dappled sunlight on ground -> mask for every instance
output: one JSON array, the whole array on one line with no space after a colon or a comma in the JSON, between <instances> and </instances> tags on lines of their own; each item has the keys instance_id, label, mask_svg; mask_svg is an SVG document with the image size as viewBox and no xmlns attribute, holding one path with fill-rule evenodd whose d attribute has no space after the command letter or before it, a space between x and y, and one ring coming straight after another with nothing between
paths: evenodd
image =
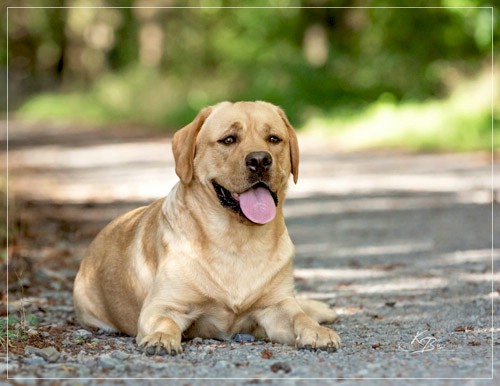
<instances>
[{"instance_id":1,"label":"dappled sunlight on ground","mask_svg":"<svg viewBox=\"0 0 500 386\"><path fill-rule=\"evenodd\" d=\"M286 207L287 218L327 211L333 213L344 211L374 209L383 210L402 207L425 207L440 206L449 201L484 203L491 201L491 169L487 166L491 158L486 154L430 154L414 156L389 152L369 153L339 153L333 145L316 146L314 141L304 137L302 149L299 184L289 186L289 198L307 198L312 196L319 199L314 201L297 201ZM30 125L26 124L19 129L15 124L10 124L9 175L10 194L62 202L74 202L126 200L151 200L166 195L179 178L175 175L170 139L161 136L149 140L143 136L120 135L121 129L115 131L74 133L74 137L63 128L51 128L44 136L29 131Z\"/></svg>"}]
</instances>

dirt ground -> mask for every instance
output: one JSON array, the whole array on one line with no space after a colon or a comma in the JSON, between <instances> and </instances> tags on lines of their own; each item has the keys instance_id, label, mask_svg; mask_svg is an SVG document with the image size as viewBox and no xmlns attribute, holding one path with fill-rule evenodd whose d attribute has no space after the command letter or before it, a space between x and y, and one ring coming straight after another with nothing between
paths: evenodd
<instances>
[{"instance_id":1,"label":"dirt ground","mask_svg":"<svg viewBox=\"0 0 500 386\"><path fill-rule=\"evenodd\" d=\"M342 349L333 354L302 351L265 342L200 340L185 343L185 354L175 358L147 358L136 349L133 338L83 330L75 323L71 298L72 283L86 247L101 228L116 216L165 195L177 180L168 136L134 127L102 129L56 124L31 124L10 121L8 146L9 242L8 292L2 291L1 316L9 315L10 343L3 332L1 356L6 359L0 370L7 383L36 384L46 377L68 384L93 382L96 377L103 382L132 384L138 379L164 379L179 385L197 384L193 378L224 378L229 385L258 384L281 384L285 377L291 385L314 380L324 385L341 378L344 384L354 384L355 379L371 379L389 385L402 378L415 383L483 385L492 384L491 378L500 368L500 342L498 318L500 237L500 195L499 162L492 171L491 154L410 154L392 151L344 152L326 139L300 136L301 166L298 184L290 187L285 210L289 231L297 249L295 277L298 296L322 300L336 308L341 317L334 326L343 339ZM2 157L7 157L6 122L2 122ZM0 186L6 192L7 178ZM1 274L7 279L6 264Z\"/></svg>"}]
</instances>

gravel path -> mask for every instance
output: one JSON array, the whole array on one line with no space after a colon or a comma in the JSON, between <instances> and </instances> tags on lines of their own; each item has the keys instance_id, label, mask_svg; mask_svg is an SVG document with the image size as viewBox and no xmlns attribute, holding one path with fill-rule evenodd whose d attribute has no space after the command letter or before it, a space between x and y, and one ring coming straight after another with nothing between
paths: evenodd
<instances>
[{"instance_id":1,"label":"gravel path","mask_svg":"<svg viewBox=\"0 0 500 386\"><path fill-rule=\"evenodd\" d=\"M12 319L11 331L24 339L11 341L7 361L0 365L6 384L42 384L40 378L53 378L47 384L79 384L122 384L155 383L154 379L165 378L164 384L181 385L261 385L332 384L341 378L343 386L358 383L354 378L390 378L367 383L385 385L423 383L437 385L491 385L492 370L500 371L500 342L498 317L500 240L497 236L492 249L492 234L499 235L500 165L496 165L494 190L491 185L491 159L489 154L408 154L389 152L343 153L323 140L301 137L301 175L297 186L291 186L286 206L287 225L296 246L296 287L299 296L323 300L336 308L341 316L334 326L344 343L337 353L298 351L290 347L258 341L245 334L227 342L197 339L183 343L184 353L175 357L147 357L138 350L132 337L83 330L74 321L71 295L72 281L86 246L101 227L117 215L166 194L176 179L168 139L131 128L104 132L81 128L78 132L61 126L43 128L12 122L10 126L9 179L11 233L8 308ZM492 233L492 200L495 208L495 229ZM219 380L196 380L192 378L224 378Z\"/></svg>"}]
</instances>

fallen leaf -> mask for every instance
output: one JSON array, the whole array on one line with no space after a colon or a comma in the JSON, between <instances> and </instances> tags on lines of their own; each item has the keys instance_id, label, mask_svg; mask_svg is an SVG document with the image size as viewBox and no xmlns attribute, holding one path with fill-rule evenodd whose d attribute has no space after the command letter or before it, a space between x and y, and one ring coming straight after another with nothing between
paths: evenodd
<instances>
[{"instance_id":1,"label":"fallen leaf","mask_svg":"<svg viewBox=\"0 0 500 386\"><path fill-rule=\"evenodd\" d=\"M272 358L273 354L271 350L265 349L261 352L261 357L264 359L268 359Z\"/></svg>"}]
</instances>

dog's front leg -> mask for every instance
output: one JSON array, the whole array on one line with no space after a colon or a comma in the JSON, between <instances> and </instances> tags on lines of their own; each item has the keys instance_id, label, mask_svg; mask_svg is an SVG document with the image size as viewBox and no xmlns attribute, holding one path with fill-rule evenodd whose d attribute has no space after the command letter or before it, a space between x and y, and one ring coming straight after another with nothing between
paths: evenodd
<instances>
[{"instance_id":1,"label":"dog's front leg","mask_svg":"<svg viewBox=\"0 0 500 386\"><path fill-rule=\"evenodd\" d=\"M334 351L340 347L340 338L334 330L321 326L304 312L295 298L291 297L285 299L277 304L263 309L257 315L257 321L264 329L270 340L273 341L296 346L297 348L308 349L316 349L330 351Z\"/></svg>"},{"instance_id":2,"label":"dog's front leg","mask_svg":"<svg viewBox=\"0 0 500 386\"><path fill-rule=\"evenodd\" d=\"M192 321L185 311L175 307L153 302L149 302L144 305L139 318L138 328L137 343L147 355L175 355L182 352L181 340L182 338L182 333Z\"/></svg>"}]
</instances>

